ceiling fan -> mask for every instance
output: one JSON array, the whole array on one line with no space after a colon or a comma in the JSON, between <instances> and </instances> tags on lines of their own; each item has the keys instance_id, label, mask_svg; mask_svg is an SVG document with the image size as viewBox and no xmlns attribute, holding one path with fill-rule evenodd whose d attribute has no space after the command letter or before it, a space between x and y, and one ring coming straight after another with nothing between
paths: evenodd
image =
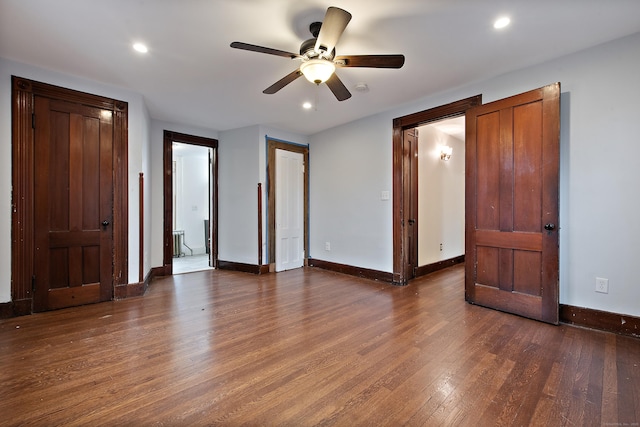
<instances>
[{"instance_id":1,"label":"ceiling fan","mask_svg":"<svg viewBox=\"0 0 640 427\"><path fill-rule=\"evenodd\" d=\"M266 94L273 94L303 75L311 82L318 85L325 83L339 101L347 100L352 95L335 73L336 67L398 68L402 67L404 63L404 55L399 54L385 55L358 55L336 56L335 46L344 31L352 16L348 11L335 7L329 7L322 22L315 22L310 25L310 31L313 37L303 42L300 47L298 54L241 42L234 42L229 45L233 48L246 50L301 60L301 66L263 91Z\"/></svg>"}]
</instances>

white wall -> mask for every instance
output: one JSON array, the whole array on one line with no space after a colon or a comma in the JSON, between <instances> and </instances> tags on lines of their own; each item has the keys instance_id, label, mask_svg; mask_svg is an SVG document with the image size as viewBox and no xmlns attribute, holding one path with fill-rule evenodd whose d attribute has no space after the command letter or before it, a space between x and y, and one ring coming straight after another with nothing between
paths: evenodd
<instances>
[{"instance_id":1,"label":"white wall","mask_svg":"<svg viewBox=\"0 0 640 427\"><path fill-rule=\"evenodd\" d=\"M149 142L148 131L149 119L145 104L141 95L123 89L105 85L73 76L61 74L5 59L0 57L0 302L7 302L11 300L11 179L11 110L11 79L12 75L124 101L128 102L128 131L129 187L128 191L129 199L129 264L128 278L129 282L137 281L138 274L139 246L138 242L139 214L138 200L139 190L138 182L139 172L148 171L148 165L145 160Z\"/></svg>"},{"instance_id":2,"label":"white wall","mask_svg":"<svg viewBox=\"0 0 640 427\"><path fill-rule=\"evenodd\" d=\"M465 190L465 152L464 141L443 133L431 125L418 127L418 265L422 266L453 258L464 254ZM440 145L452 146L453 152L451 158L446 161L440 159Z\"/></svg>"},{"instance_id":3,"label":"white wall","mask_svg":"<svg viewBox=\"0 0 640 427\"><path fill-rule=\"evenodd\" d=\"M392 272L392 242L391 203L379 201L379 190L391 188L391 131L393 118L434 107L481 93L485 103L559 81L562 85L561 113L560 252L560 303L638 316L640 312L640 285L635 264L639 257L640 223L637 219L640 203L637 186L640 181L640 145L637 140L640 133L640 80L637 76L640 65L640 33L552 61L426 98L413 104L310 136L313 164L311 179L311 255L321 259L384 271ZM596 276L609 278L609 294L594 293ZM332 241L331 252L324 252L324 241Z\"/></svg>"},{"instance_id":4,"label":"white wall","mask_svg":"<svg viewBox=\"0 0 640 427\"><path fill-rule=\"evenodd\" d=\"M392 191L392 138L391 117L388 113L370 117L317 134L310 136L310 256L317 259L377 270L391 272L393 265L392 238L392 200L381 200L381 191ZM325 250L325 242L330 242L330 251Z\"/></svg>"},{"instance_id":5,"label":"white wall","mask_svg":"<svg viewBox=\"0 0 640 427\"><path fill-rule=\"evenodd\" d=\"M252 126L235 130L220 132L219 149L219 260L243 263L255 265L259 263L258 256L258 202L257 189L258 183L262 183L262 190L263 258L260 263L267 263L268 224L267 222L268 206L266 197L267 191L266 162L266 137L304 145L308 144L307 137L294 133L284 131L265 126Z\"/></svg>"},{"instance_id":6,"label":"white wall","mask_svg":"<svg viewBox=\"0 0 640 427\"><path fill-rule=\"evenodd\" d=\"M252 126L236 130L220 132L219 143L219 192L218 231L219 259L223 261L229 261L254 265L258 264L257 232L258 228L257 210L257 185L260 180L260 171L259 162L261 145L260 140L260 126Z\"/></svg>"}]
</instances>

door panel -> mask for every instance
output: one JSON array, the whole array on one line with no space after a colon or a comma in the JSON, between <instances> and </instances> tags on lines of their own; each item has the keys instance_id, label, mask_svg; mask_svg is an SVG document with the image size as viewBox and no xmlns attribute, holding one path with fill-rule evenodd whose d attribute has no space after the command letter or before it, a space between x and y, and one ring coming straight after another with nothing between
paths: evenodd
<instances>
[{"instance_id":1,"label":"door panel","mask_svg":"<svg viewBox=\"0 0 640 427\"><path fill-rule=\"evenodd\" d=\"M35 258L35 292L34 311L40 311L110 300L113 293L113 240L111 223L113 215L113 164L112 160L113 128L111 111L37 96L35 100Z\"/></svg>"},{"instance_id":2,"label":"door panel","mask_svg":"<svg viewBox=\"0 0 640 427\"><path fill-rule=\"evenodd\" d=\"M552 323L558 323L558 240L559 112L560 84L554 84L533 91L473 108L467 112L466 248L467 259L465 289L466 299L470 302ZM554 224L550 231L545 229L545 224Z\"/></svg>"},{"instance_id":3,"label":"door panel","mask_svg":"<svg viewBox=\"0 0 640 427\"><path fill-rule=\"evenodd\" d=\"M276 149L276 219L276 271L282 271L302 267L304 263L304 228L304 182L303 155L299 153Z\"/></svg>"},{"instance_id":4,"label":"door panel","mask_svg":"<svg viewBox=\"0 0 640 427\"><path fill-rule=\"evenodd\" d=\"M513 168L516 172L513 177L514 193L513 230L525 232L540 232L541 206L543 190L541 185L540 172L542 168L542 139L540 123L542 123L542 102L535 102L513 108Z\"/></svg>"}]
</instances>

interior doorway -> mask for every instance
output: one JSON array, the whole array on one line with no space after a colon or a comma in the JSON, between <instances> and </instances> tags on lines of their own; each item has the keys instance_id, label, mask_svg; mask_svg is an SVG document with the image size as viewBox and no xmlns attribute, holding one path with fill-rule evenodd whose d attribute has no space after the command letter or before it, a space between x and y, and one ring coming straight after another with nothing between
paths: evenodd
<instances>
[{"instance_id":1,"label":"interior doorway","mask_svg":"<svg viewBox=\"0 0 640 427\"><path fill-rule=\"evenodd\" d=\"M209 147L177 142L172 142L172 196L173 216L172 220L173 252L173 274L185 273L204 270L212 268L210 245L212 238L210 222L212 206L212 190L213 178L212 170L213 148Z\"/></svg>"},{"instance_id":2,"label":"interior doorway","mask_svg":"<svg viewBox=\"0 0 640 427\"><path fill-rule=\"evenodd\" d=\"M165 275L197 271L217 267L218 258L217 251L217 140L213 139L164 131L164 245L163 262Z\"/></svg>"},{"instance_id":3,"label":"interior doorway","mask_svg":"<svg viewBox=\"0 0 640 427\"><path fill-rule=\"evenodd\" d=\"M426 274L438 268L451 260L444 260L420 266L420 256L418 247L420 227L418 189L418 172L419 142L411 146L407 143L414 137L419 141L420 136L420 127L429 124L435 124L444 120L464 116L466 110L482 103L481 94L473 97L431 109L398 118L393 121L393 237L393 283L399 285L406 285L410 279L418 275ZM440 160L440 147L444 144L436 140L437 153L426 153L430 155L436 155ZM426 228L424 223L421 228Z\"/></svg>"},{"instance_id":4,"label":"interior doorway","mask_svg":"<svg viewBox=\"0 0 640 427\"><path fill-rule=\"evenodd\" d=\"M416 127L418 173L417 204L417 260L415 276L420 276L444 267L464 261L465 242L464 238L465 210L465 115L439 120Z\"/></svg>"},{"instance_id":5,"label":"interior doorway","mask_svg":"<svg viewBox=\"0 0 640 427\"><path fill-rule=\"evenodd\" d=\"M406 243L406 270L408 280L464 261L465 191L465 116L461 115L456 117L433 121L403 131L403 180L406 184L403 190L404 210L408 219L405 220L403 236Z\"/></svg>"}]
</instances>

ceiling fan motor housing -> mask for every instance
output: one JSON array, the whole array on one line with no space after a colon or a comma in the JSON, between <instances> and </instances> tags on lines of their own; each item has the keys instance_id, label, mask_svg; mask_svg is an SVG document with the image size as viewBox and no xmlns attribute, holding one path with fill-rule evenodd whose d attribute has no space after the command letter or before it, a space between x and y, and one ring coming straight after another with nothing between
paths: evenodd
<instances>
[{"instance_id":1,"label":"ceiling fan motor housing","mask_svg":"<svg viewBox=\"0 0 640 427\"><path fill-rule=\"evenodd\" d=\"M312 38L303 42L300 47L300 55L306 58L310 59L319 58L320 54L315 51L316 38ZM322 59L332 60L335 56L335 48L331 53L324 52L322 55Z\"/></svg>"}]
</instances>

